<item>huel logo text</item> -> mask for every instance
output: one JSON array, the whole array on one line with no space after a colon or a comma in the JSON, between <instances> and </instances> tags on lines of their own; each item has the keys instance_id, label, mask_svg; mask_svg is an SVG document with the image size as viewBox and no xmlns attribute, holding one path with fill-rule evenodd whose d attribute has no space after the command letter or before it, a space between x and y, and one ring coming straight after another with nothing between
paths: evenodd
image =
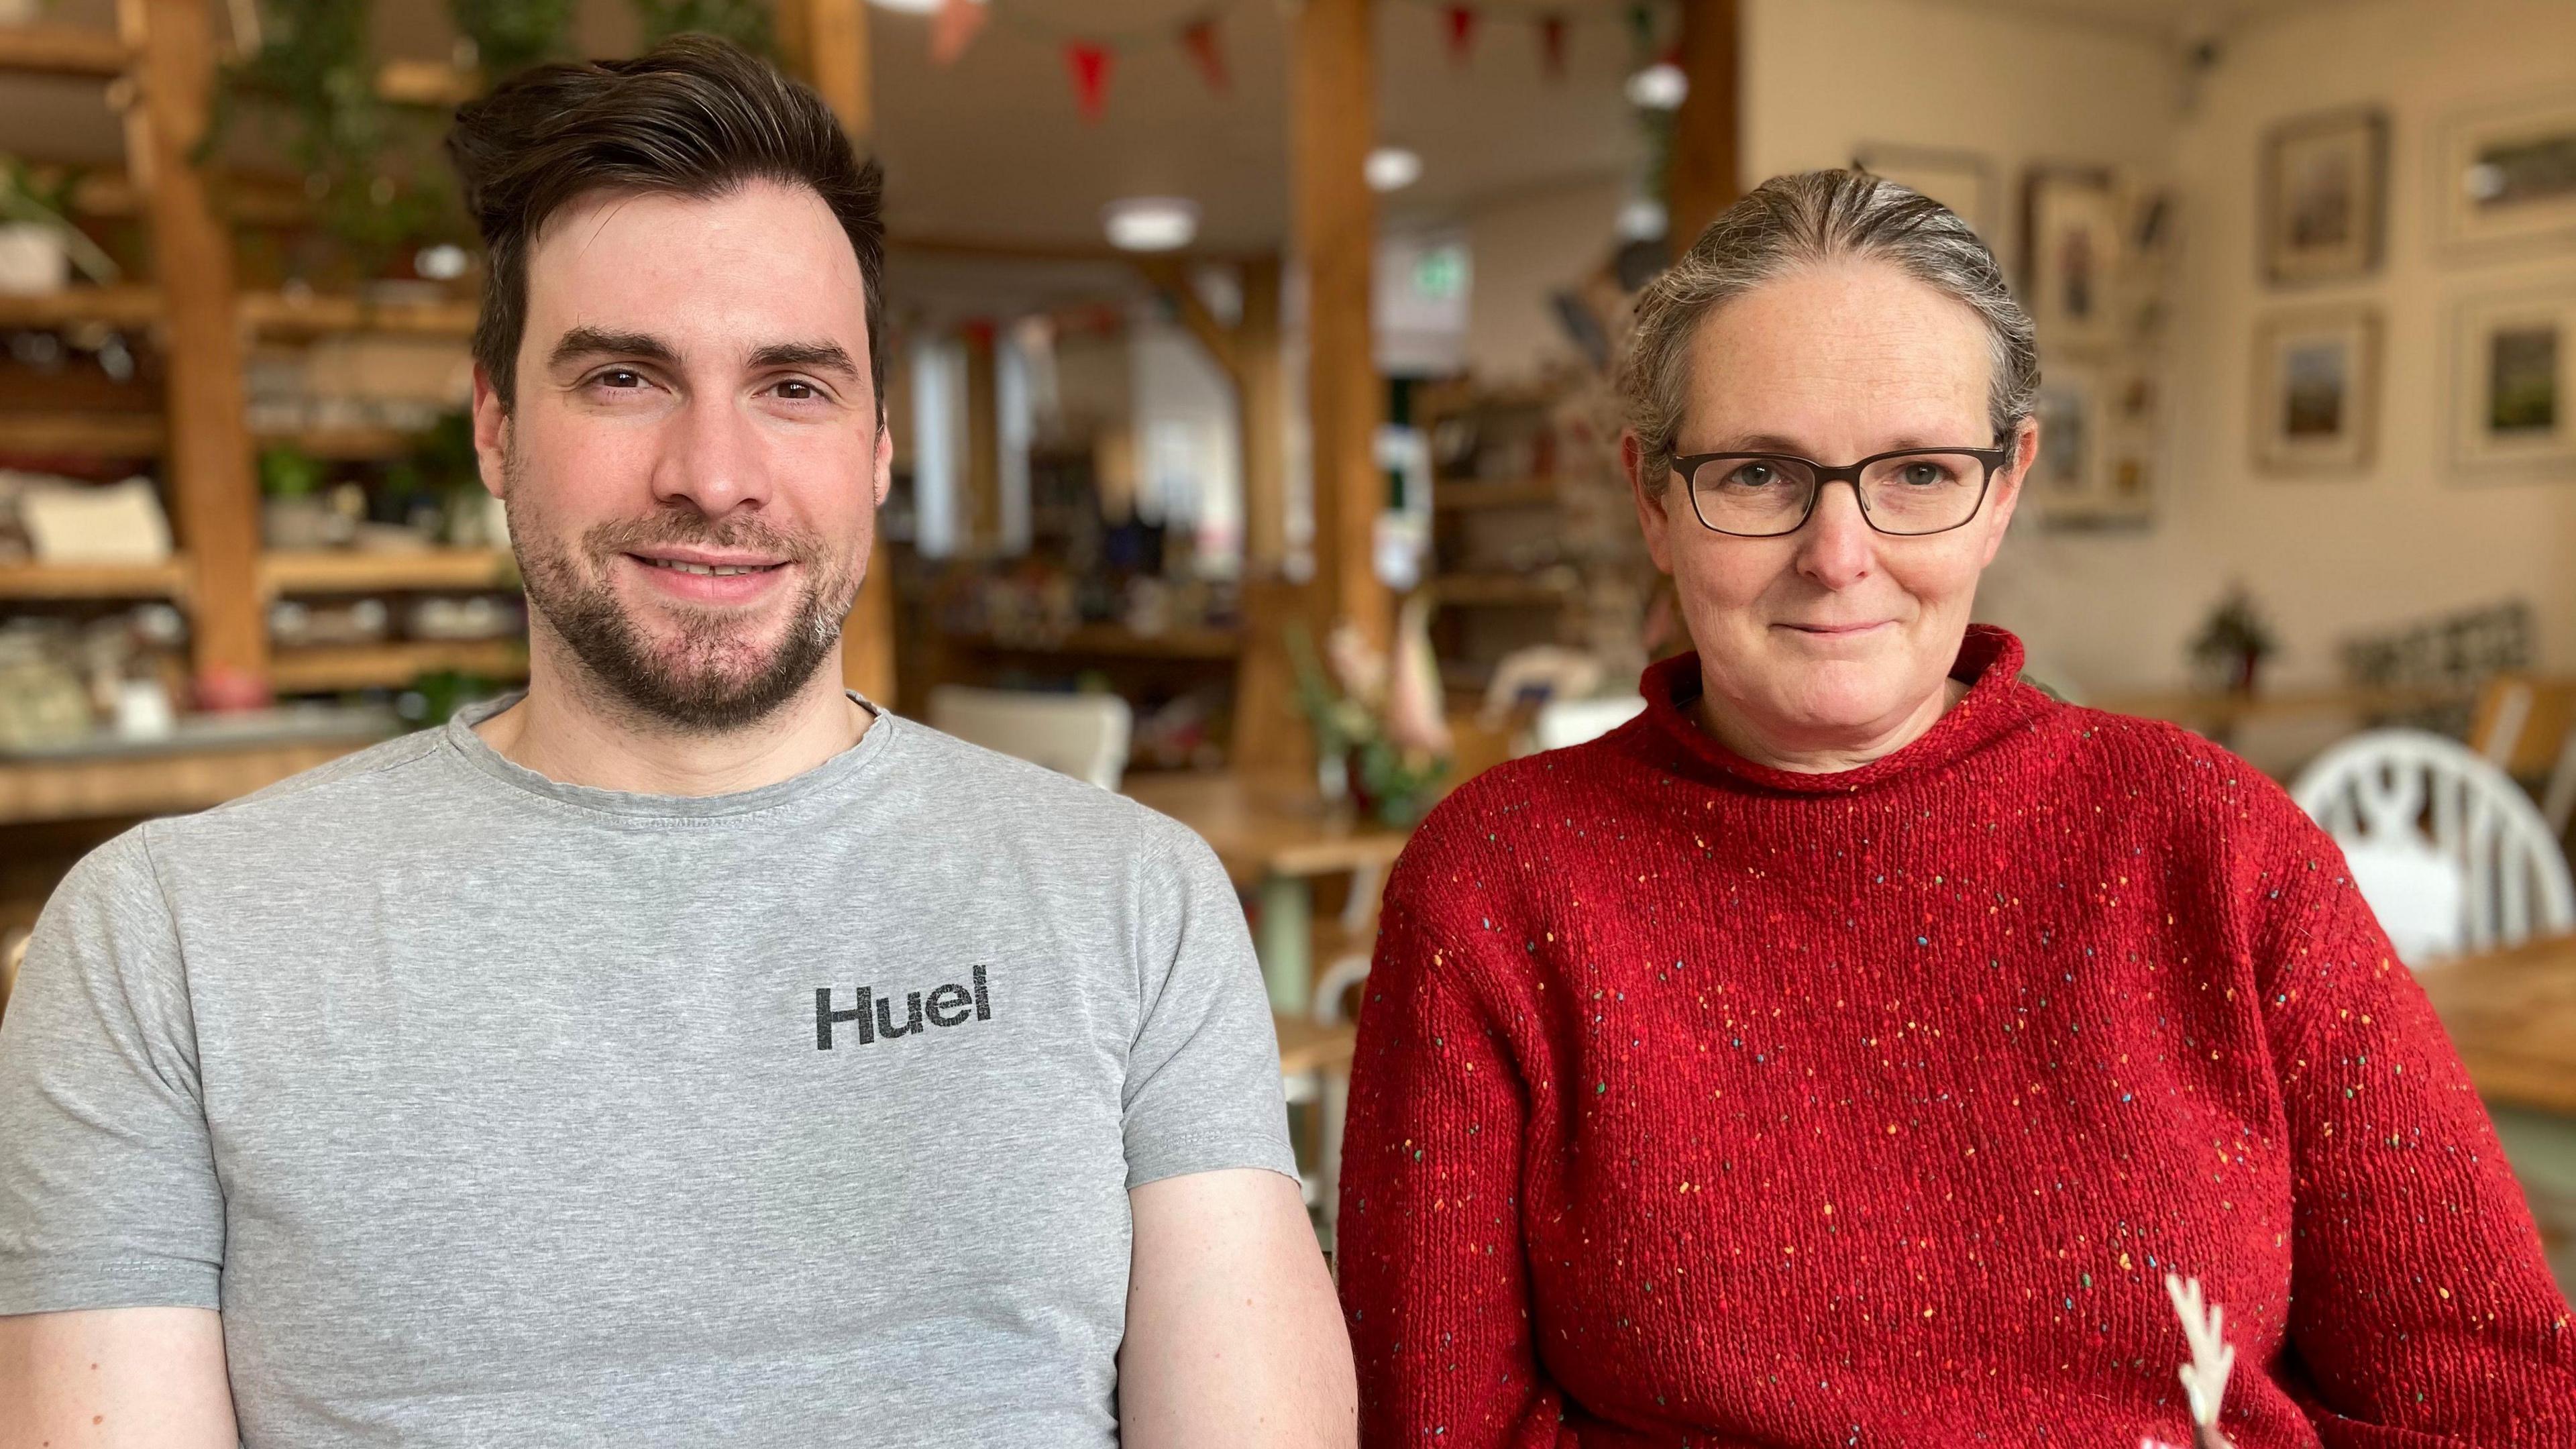
<instances>
[{"instance_id":1,"label":"huel logo text","mask_svg":"<svg viewBox=\"0 0 2576 1449\"><path fill-rule=\"evenodd\" d=\"M916 990L905 994L905 1021L896 1025L891 996L876 996L871 986L857 986L853 1008L834 1010L833 989L827 986L815 990L816 1049L833 1050L836 1025L855 1025L859 1044L873 1044L879 1037L892 1038L919 1033L926 1018L931 1025L945 1028L992 1019L985 964L972 967L971 986L945 983L926 995Z\"/></svg>"}]
</instances>

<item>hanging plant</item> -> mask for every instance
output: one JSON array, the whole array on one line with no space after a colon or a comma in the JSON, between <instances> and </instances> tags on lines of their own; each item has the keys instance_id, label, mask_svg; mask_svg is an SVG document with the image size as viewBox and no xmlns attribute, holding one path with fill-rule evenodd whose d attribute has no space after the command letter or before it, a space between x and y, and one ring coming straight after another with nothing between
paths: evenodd
<instances>
[{"instance_id":1,"label":"hanging plant","mask_svg":"<svg viewBox=\"0 0 2576 1449\"><path fill-rule=\"evenodd\" d=\"M301 175L320 224L341 244L357 281L380 275L401 253L429 237L462 234L452 184L434 149L444 118L422 108L397 106L380 97L368 39L373 7L369 0L261 0L260 49L226 70L213 124L197 153L201 165L212 155L240 109L250 105L282 115L287 124L286 151Z\"/></svg>"},{"instance_id":2,"label":"hanging plant","mask_svg":"<svg viewBox=\"0 0 2576 1449\"><path fill-rule=\"evenodd\" d=\"M775 35L769 8L755 0L632 0L647 48L684 31L708 34L733 42L758 55L775 59Z\"/></svg>"},{"instance_id":3,"label":"hanging plant","mask_svg":"<svg viewBox=\"0 0 2576 1449\"><path fill-rule=\"evenodd\" d=\"M455 28L474 47L475 61L487 86L532 65L567 56L574 0L448 0L448 9Z\"/></svg>"}]
</instances>

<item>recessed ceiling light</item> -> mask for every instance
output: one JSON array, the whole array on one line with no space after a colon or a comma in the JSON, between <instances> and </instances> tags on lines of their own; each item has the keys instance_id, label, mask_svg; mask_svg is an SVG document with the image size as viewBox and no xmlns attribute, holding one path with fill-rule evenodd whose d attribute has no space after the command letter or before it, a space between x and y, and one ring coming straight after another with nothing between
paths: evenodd
<instances>
[{"instance_id":1,"label":"recessed ceiling light","mask_svg":"<svg viewBox=\"0 0 2576 1449\"><path fill-rule=\"evenodd\" d=\"M1187 246L1195 238L1200 209L1188 199L1169 197L1135 197L1112 202L1103 211L1104 228L1111 245L1123 250L1153 252L1174 250Z\"/></svg>"},{"instance_id":2,"label":"recessed ceiling light","mask_svg":"<svg viewBox=\"0 0 2576 1449\"><path fill-rule=\"evenodd\" d=\"M1667 61L1659 61L1634 73L1625 84L1625 94L1632 104L1642 108L1656 110L1674 110L1681 105L1689 90L1688 78L1679 66Z\"/></svg>"},{"instance_id":3,"label":"recessed ceiling light","mask_svg":"<svg viewBox=\"0 0 2576 1449\"><path fill-rule=\"evenodd\" d=\"M1379 192L1391 192L1405 188L1419 179L1423 170L1423 163L1418 153L1400 146L1381 146L1371 151L1365 160L1364 173L1370 189Z\"/></svg>"},{"instance_id":4,"label":"recessed ceiling light","mask_svg":"<svg viewBox=\"0 0 2576 1449\"><path fill-rule=\"evenodd\" d=\"M1624 203L1617 216L1616 233L1624 241L1654 240L1664 236L1668 228L1668 211L1662 202L1649 198L1637 198Z\"/></svg>"},{"instance_id":5,"label":"recessed ceiling light","mask_svg":"<svg viewBox=\"0 0 2576 1449\"><path fill-rule=\"evenodd\" d=\"M871 0L877 7L890 11L908 14L933 14L941 8L942 0Z\"/></svg>"}]
</instances>

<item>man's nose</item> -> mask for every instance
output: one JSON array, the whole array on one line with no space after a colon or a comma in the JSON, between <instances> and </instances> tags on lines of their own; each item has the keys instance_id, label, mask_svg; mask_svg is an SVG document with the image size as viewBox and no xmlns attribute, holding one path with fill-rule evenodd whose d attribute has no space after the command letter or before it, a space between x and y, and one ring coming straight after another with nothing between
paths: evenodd
<instances>
[{"instance_id":1,"label":"man's nose","mask_svg":"<svg viewBox=\"0 0 2576 1449\"><path fill-rule=\"evenodd\" d=\"M690 398L675 415L653 478L655 497L664 503L686 502L705 515L720 516L746 506L756 508L766 505L771 489L766 457L755 422L732 396L699 394Z\"/></svg>"}]
</instances>

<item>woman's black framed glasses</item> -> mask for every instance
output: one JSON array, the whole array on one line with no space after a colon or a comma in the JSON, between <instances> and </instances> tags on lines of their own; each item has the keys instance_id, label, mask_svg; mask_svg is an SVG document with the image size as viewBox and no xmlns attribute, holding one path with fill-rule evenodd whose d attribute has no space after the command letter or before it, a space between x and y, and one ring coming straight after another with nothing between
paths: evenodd
<instances>
[{"instance_id":1,"label":"woman's black framed glasses","mask_svg":"<svg viewBox=\"0 0 2576 1449\"><path fill-rule=\"evenodd\" d=\"M1873 455L1846 466L1832 466L1795 455L1772 453L1724 453L1676 457L1672 467L1688 488L1695 516L1709 530L1737 537L1777 537L1797 532L1811 517L1828 482L1852 484L1866 523L1881 534L1909 537L1940 533L1964 526L1977 515L1995 470L2009 461L2015 448L2009 442L1998 446L1907 449Z\"/></svg>"}]
</instances>

